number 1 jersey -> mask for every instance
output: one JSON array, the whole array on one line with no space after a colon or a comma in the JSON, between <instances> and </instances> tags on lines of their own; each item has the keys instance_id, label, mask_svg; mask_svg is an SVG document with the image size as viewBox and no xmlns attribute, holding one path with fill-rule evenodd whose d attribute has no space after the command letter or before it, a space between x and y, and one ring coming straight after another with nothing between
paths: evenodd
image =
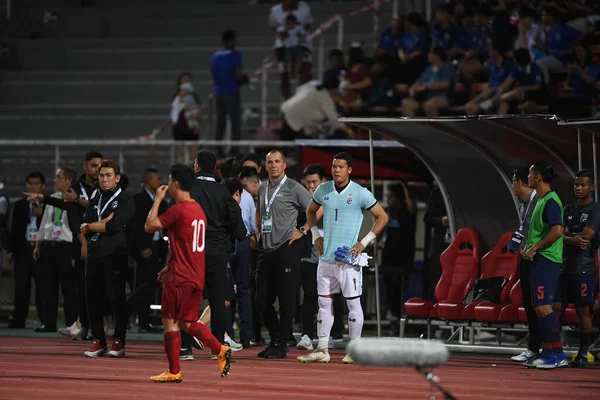
<instances>
[{"instance_id":1,"label":"number 1 jersey","mask_svg":"<svg viewBox=\"0 0 600 400\"><path fill-rule=\"evenodd\" d=\"M204 211L195 200L175 204L159 217L163 227L169 229L170 254L168 264L169 269L164 283L178 286L189 286L203 291L205 276L205 239L206 217Z\"/></svg>"}]
</instances>

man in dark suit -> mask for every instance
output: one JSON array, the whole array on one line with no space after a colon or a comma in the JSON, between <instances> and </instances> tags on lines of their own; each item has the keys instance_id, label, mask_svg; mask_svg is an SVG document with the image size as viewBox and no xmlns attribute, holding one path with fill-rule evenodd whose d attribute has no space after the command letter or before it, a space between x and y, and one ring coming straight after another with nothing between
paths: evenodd
<instances>
[{"instance_id":1,"label":"man in dark suit","mask_svg":"<svg viewBox=\"0 0 600 400\"><path fill-rule=\"evenodd\" d=\"M139 332L157 332L156 328L150 323L150 305L154 302L154 297L159 286L156 277L163 265L162 261L166 254L166 243L163 239L165 232L145 233L144 224L153 204L157 188L162 185L159 171L154 168L148 168L144 173L142 190L133 196L135 207L135 213L129 225L130 249L130 255L135 259L137 266L137 284L134 292L128 301L128 309L137 313L139 321ZM163 201L159 209L159 215L165 212L168 205Z\"/></svg>"},{"instance_id":2,"label":"man in dark suit","mask_svg":"<svg viewBox=\"0 0 600 400\"><path fill-rule=\"evenodd\" d=\"M13 272L14 278L14 309L12 319L9 323L9 328L25 328L25 323L28 316L31 290L31 281L33 276L36 280L35 301L38 318L43 322L42 309L42 299L39 267L33 258L37 235L44 209L43 204L39 201L29 201L25 198L16 202L14 207L11 225L11 230L7 246L9 262L14 262ZM44 189L45 177L41 172L30 172L26 179L26 192L33 192L42 193Z\"/></svg>"}]
</instances>

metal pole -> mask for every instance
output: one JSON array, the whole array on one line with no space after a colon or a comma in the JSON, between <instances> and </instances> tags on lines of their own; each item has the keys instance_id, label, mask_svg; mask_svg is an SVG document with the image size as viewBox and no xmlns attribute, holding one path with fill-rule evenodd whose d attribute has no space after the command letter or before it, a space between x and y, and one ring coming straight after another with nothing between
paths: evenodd
<instances>
[{"instance_id":1,"label":"metal pole","mask_svg":"<svg viewBox=\"0 0 600 400\"><path fill-rule=\"evenodd\" d=\"M125 163L123 151L123 146L120 146L119 148L119 152L118 156L119 160L119 165L121 172L125 172Z\"/></svg>"},{"instance_id":2,"label":"metal pole","mask_svg":"<svg viewBox=\"0 0 600 400\"><path fill-rule=\"evenodd\" d=\"M60 167L60 147L61 146L57 145L55 147L55 152L54 167L54 171L57 171Z\"/></svg>"},{"instance_id":3,"label":"metal pole","mask_svg":"<svg viewBox=\"0 0 600 400\"><path fill-rule=\"evenodd\" d=\"M578 170L581 170L582 168L582 150L581 133L581 129L578 128L577 131L577 143L578 163Z\"/></svg>"},{"instance_id":4,"label":"metal pole","mask_svg":"<svg viewBox=\"0 0 600 400\"><path fill-rule=\"evenodd\" d=\"M11 18L11 10L12 12L11 5L11 0L6 0L6 18L7 20Z\"/></svg>"},{"instance_id":5,"label":"metal pole","mask_svg":"<svg viewBox=\"0 0 600 400\"><path fill-rule=\"evenodd\" d=\"M377 329L377 333L378 337L381 337L381 321L380 298L380 291L377 250L378 248L377 237L374 242L374 248L373 259L375 267L375 279L376 301L376 309ZM375 193L374 170L374 150L373 139L371 130L369 130L369 155L371 188L371 192L374 194Z\"/></svg>"},{"instance_id":6,"label":"metal pole","mask_svg":"<svg viewBox=\"0 0 600 400\"><path fill-rule=\"evenodd\" d=\"M597 152L596 143L596 137L595 133L591 132L592 137L592 141L593 161L593 173L595 179L597 175L597 155L596 150ZM598 199L598 190L594 191L595 200L597 203Z\"/></svg>"},{"instance_id":7,"label":"metal pole","mask_svg":"<svg viewBox=\"0 0 600 400\"><path fill-rule=\"evenodd\" d=\"M318 67L319 79L323 79L322 78L324 74L324 39L322 35L319 37L318 46Z\"/></svg>"},{"instance_id":8,"label":"metal pole","mask_svg":"<svg viewBox=\"0 0 600 400\"><path fill-rule=\"evenodd\" d=\"M267 125L267 115L268 109L267 111L268 91L268 70L266 67L261 74L261 126L264 130ZM264 59L263 65L267 63L269 59Z\"/></svg>"},{"instance_id":9,"label":"metal pole","mask_svg":"<svg viewBox=\"0 0 600 400\"><path fill-rule=\"evenodd\" d=\"M374 0L373 2L374 6L373 13L373 47L377 47L378 43L379 29L379 2L378 0Z\"/></svg>"},{"instance_id":10,"label":"metal pole","mask_svg":"<svg viewBox=\"0 0 600 400\"><path fill-rule=\"evenodd\" d=\"M431 21L432 15L432 0L426 0L426 21Z\"/></svg>"},{"instance_id":11,"label":"metal pole","mask_svg":"<svg viewBox=\"0 0 600 400\"><path fill-rule=\"evenodd\" d=\"M392 20L397 17L398 13L398 0L393 0L392 5Z\"/></svg>"},{"instance_id":12,"label":"metal pole","mask_svg":"<svg viewBox=\"0 0 600 400\"><path fill-rule=\"evenodd\" d=\"M341 50L343 49L344 29L344 20L341 14L338 14L338 33L337 44L337 48Z\"/></svg>"}]
</instances>

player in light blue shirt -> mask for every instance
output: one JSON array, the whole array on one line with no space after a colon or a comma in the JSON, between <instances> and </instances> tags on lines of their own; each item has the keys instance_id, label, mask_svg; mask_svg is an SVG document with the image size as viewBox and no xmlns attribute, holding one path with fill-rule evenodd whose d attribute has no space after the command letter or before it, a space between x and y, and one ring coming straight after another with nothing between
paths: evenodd
<instances>
[{"instance_id":1,"label":"player in light blue shirt","mask_svg":"<svg viewBox=\"0 0 600 400\"><path fill-rule=\"evenodd\" d=\"M314 242L321 255L317 271L317 282L319 310L317 320L318 347L315 351L305 356L298 357L298 361L307 363L316 362L326 363L330 361L328 350L328 340L334 319L332 299L334 294L341 292L346 299L349 311L348 316L349 335L351 340L358 339L361 335L364 317L360 301L362 290L362 269L352 258L361 254L368 244L375 239L388 223L388 216L369 190L350 180L352 169L352 157L346 153L339 153L334 157L331 169L333 180L322 184L318 187L307 210L307 223L311 228ZM376 220L372 230L359 242L358 237L363 221L363 210L369 210ZM323 206L323 238L319 232L317 226L317 211ZM341 362L347 364L354 363L347 354Z\"/></svg>"}]
</instances>

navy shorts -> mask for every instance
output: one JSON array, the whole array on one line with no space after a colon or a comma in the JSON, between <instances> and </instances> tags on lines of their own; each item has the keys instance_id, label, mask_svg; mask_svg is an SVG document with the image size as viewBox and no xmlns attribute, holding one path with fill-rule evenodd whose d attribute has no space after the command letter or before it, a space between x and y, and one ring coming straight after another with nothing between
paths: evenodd
<instances>
[{"instance_id":1,"label":"navy shorts","mask_svg":"<svg viewBox=\"0 0 600 400\"><path fill-rule=\"evenodd\" d=\"M576 305L584 305L593 304L595 299L594 294L595 290L596 278L594 274L570 273L564 273L560 275L559 284L556 295L556 301L565 304L573 303Z\"/></svg>"},{"instance_id":2,"label":"navy shorts","mask_svg":"<svg viewBox=\"0 0 600 400\"><path fill-rule=\"evenodd\" d=\"M532 264L531 265L531 301L533 307L552 304L556 301L556 292L558 287L561 264L552 261L539 254L534 257Z\"/></svg>"}]
</instances>

